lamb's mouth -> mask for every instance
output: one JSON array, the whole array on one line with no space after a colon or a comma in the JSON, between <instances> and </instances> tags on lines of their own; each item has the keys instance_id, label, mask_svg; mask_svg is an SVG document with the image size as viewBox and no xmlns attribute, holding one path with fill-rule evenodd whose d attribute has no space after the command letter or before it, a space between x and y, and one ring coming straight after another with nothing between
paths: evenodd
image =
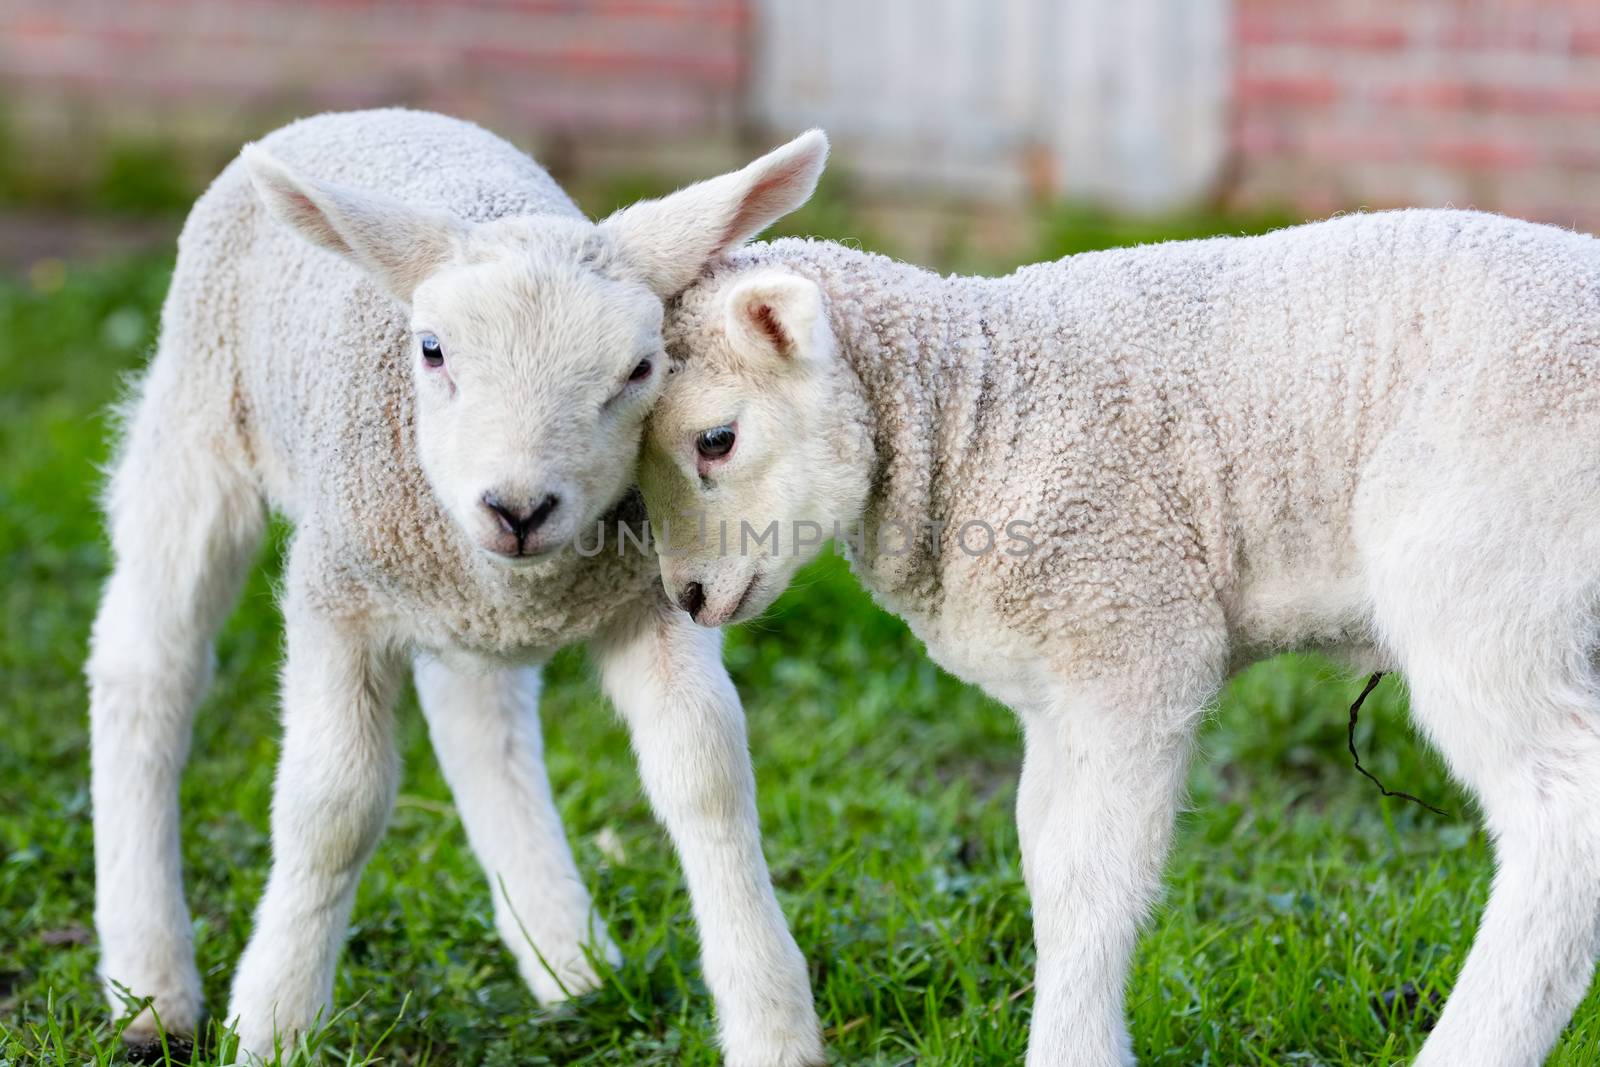
<instances>
[{"instance_id":1,"label":"lamb's mouth","mask_svg":"<svg viewBox=\"0 0 1600 1067\"><path fill-rule=\"evenodd\" d=\"M674 597L681 608L699 625L711 628L729 625L740 620L739 616L746 611L759 585L761 575L757 573L751 577L740 595L728 610L714 610L703 598L703 589L697 581L686 586L684 592L689 594L688 598L681 594ZM699 601L692 599L696 594L690 592L698 587L701 591Z\"/></svg>"},{"instance_id":2,"label":"lamb's mouth","mask_svg":"<svg viewBox=\"0 0 1600 1067\"><path fill-rule=\"evenodd\" d=\"M742 621L740 615L748 605L760 582L760 576L759 572L752 576L740 597L727 617L727 623Z\"/></svg>"},{"instance_id":3,"label":"lamb's mouth","mask_svg":"<svg viewBox=\"0 0 1600 1067\"><path fill-rule=\"evenodd\" d=\"M493 544L481 545L482 551L497 564L513 569L529 567L545 561L568 543L565 539L551 538L518 543L515 548Z\"/></svg>"}]
</instances>

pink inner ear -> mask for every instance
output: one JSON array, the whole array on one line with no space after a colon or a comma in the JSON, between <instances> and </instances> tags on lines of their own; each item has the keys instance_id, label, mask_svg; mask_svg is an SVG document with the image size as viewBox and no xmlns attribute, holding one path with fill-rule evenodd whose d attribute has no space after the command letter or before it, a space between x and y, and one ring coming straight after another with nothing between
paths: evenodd
<instances>
[{"instance_id":1,"label":"pink inner ear","mask_svg":"<svg viewBox=\"0 0 1600 1067\"><path fill-rule=\"evenodd\" d=\"M298 190L291 190L284 196L288 206L295 217L306 222L322 223L322 215L320 210L310 197Z\"/></svg>"},{"instance_id":2,"label":"pink inner ear","mask_svg":"<svg viewBox=\"0 0 1600 1067\"><path fill-rule=\"evenodd\" d=\"M777 351L781 354L787 355L791 348L791 341L776 315L771 305L763 303L750 308L749 314L752 324L758 328Z\"/></svg>"},{"instance_id":3,"label":"pink inner ear","mask_svg":"<svg viewBox=\"0 0 1600 1067\"><path fill-rule=\"evenodd\" d=\"M304 232L325 244L348 246L332 225L320 206L315 203L309 195L298 189L291 188L284 193L284 204L295 224Z\"/></svg>"},{"instance_id":4,"label":"pink inner ear","mask_svg":"<svg viewBox=\"0 0 1600 1067\"><path fill-rule=\"evenodd\" d=\"M805 175L807 168L803 161L795 161L788 166L768 175L753 185L744 195L737 211L724 232L718 246L720 252L751 237L789 210L793 184Z\"/></svg>"}]
</instances>

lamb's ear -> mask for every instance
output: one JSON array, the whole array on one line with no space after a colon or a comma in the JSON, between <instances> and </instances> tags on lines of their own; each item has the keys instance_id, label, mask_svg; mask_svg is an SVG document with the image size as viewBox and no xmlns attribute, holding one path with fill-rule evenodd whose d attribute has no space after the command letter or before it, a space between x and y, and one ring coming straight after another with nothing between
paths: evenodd
<instances>
[{"instance_id":1,"label":"lamb's ear","mask_svg":"<svg viewBox=\"0 0 1600 1067\"><path fill-rule=\"evenodd\" d=\"M383 196L297 175L262 148L251 144L242 151L243 163L260 198L273 216L312 242L347 257L373 275L376 280L400 300L408 302L417 286L451 259L467 229L465 223L443 212L417 208Z\"/></svg>"},{"instance_id":2,"label":"lamb's ear","mask_svg":"<svg viewBox=\"0 0 1600 1067\"><path fill-rule=\"evenodd\" d=\"M812 193L828 157L828 140L821 130L813 129L735 172L697 183L663 198L639 202L616 213L600 225L614 235L620 249L648 286L665 299L685 290L712 259L758 234L773 222L804 204Z\"/></svg>"},{"instance_id":3,"label":"lamb's ear","mask_svg":"<svg viewBox=\"0 0 1600 1067\"><path fill-rule=\"evenodd\" d=\"M832 344L819 287L811 280L783 272L774 271L757 274L738 283L729 291L725 306L725 324L730 341L738 352L787 366L816 366L830 359Z\"/></svg>"}]
</instances>

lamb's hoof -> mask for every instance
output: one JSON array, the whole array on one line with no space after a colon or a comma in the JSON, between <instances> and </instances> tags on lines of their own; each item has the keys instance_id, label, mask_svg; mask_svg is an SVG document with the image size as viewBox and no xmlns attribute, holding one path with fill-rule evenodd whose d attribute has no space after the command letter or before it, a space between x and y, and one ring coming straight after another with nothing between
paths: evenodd
<instances>
[{"instance_id":1,"label":"lamb's hoof","mask_svg":"<svg viewBox=\"0 0 1600 1067\"><path fill-rule=\"evenodd\" d=\"M123 1034L123 1055L128 1063L145 1065L166 1063L168 1055L174 1064L186 1064L191 1062L195 1045L191 1038L177 1035L166 1035L165 1040L160 1034L142 1030L137 1032L127 1032Z\"/></svg>"},{"instance_id":2,"label":"lamb's hoof","mask_svg":"<svg viewBox=\"0 0 1600 1067\"><path fill-rule=\"evenodd\" d=\"M600 988L603 984L594 967L585 959L580 958L561 965L554 974L547 970L525 974L525 980L541 1007L554 1008L570 1000L590 993Z\"/></svg>"},{"instance_id":3,"label":"lamb's hoof","mask_svg":"<svg viewBox=\"0 0 1600 1067\"><path fill-rule=\"evenodd\" d=\"M818 1030L810 1030L770 1036L754 1041L728 1042L725 1051L726 1067L827 1067L828 1061Z\"/></svg>"},{"instance_id":4,"label":"lamb's hoof","mask_svg":"<svg viewBox=\"0 0 1600 1067\"><path fill-rule=\"evenodd\" d=\"M154 988L154 993L130 1018L125 1015L133 1006L122 986L113 984L110 997L114 1017L121 1017L121 1039L126 1060L133 1063L164 1063L163 1047L174 1064L188 1064L192 1060L196 1034L202 1033L202 1022L205 1012L197 973L166 982L155 981L141 982L140 986Z\"/></svg>"},{"instance_id":5,"label":"lamb's hoof","mask_svg":"<svg viewBox=\"0 0 1600 1067\"><path fill-rule=\"evenodd\" d=\"M590 993L605 985L595 966L580 947L570 951L560 960L531 960L523 963L522 972L525 981L541 1006L548 1008L557 1006L570 999ZM621 967L622 954L607 936L594 951L595 955L612 969Z\"/></svg>"}]
</instances>

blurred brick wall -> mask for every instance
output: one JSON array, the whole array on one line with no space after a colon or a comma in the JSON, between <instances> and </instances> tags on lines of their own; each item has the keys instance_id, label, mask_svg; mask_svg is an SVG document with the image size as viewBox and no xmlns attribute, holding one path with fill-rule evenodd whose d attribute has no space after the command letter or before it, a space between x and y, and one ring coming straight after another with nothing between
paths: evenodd
<instances>
[{"instance_id":1,"label":"blurred brick wall","mask_svg":"<svg viewBox=\"0 0 1600 1067\"><path fill-rule=\"evenodd\" d=\"M1453 203L1600 231L1600 0L1236 0L1232 192L1240 201L1289 203L1312 216L1341 208Z\"/></svg>"},{"instance_id":2,"label":"blurred brick wall","mask_svg":"<svg viewBox=\"0 0 1600 1067\"><path fill-rule=\"evenodd\" d=\"M0 4L0 115L28 145L90 145L95 137L157 140L226 151L291 117L326 110L404 104L471 117L522 143L548 149L569 140L687 139L736 127L741 114L749 0L3 0Z\"/></svg>"},{"instance_id":3,"label":"blurred brick wall","mask_svg":"<svg viewBox=\"0 0 1600 1067\"><path fill-rule=\"evenodd\" d=\"M832 114L792 87L764 101L754 65L783 60L808 84L838 71L853 49L878 71L877 45L817 17L816 0L0 0L0 132L13 134L11 155L48 174L94 168L94 155L116 139L193 147L192 170L203 177L243 141L299 114L400 102L472 117L533 150L563 179L632 167L685 177L708 173L741 157L740 136L764 118L786 133L829 114L843 135L850 119L872 120L841 154L840 166L870 177L893 128L949 135L965 114L946 100L966 54L985 41L1010 41L999 70L1033 70L1052 91L1047 106L1014 108L1012 141L1044 143L1053 127L1100 123L1111 145L1128 139L1128 119L1081 85L1085 54L1145 56L1145 23L1111 16L1161 6L1116 0L1050 0L916 6L860 0L859 17L878 20L915 64L897 94L852 88ZM1210 131L1227 163L1208 185L1236 205L1286 206L1307 217L1347 208L1418 204L1476 206L1600 231L1600 0L1230 0L1232 10L1189 59L1214 55L1219 105ZM1035 9L1076 13L1066 47L1031 32L996 36L992 31ZM1027 175L999 173L992 189L1019 202ZM998 173L1016 163L991 146L982 154ZM898 176L879 183L900 195L908 184ZM973 143L999 130L984 117ZM975 100L992 97L988 83L974 85Z\"/></svg>"}]
</instances>

